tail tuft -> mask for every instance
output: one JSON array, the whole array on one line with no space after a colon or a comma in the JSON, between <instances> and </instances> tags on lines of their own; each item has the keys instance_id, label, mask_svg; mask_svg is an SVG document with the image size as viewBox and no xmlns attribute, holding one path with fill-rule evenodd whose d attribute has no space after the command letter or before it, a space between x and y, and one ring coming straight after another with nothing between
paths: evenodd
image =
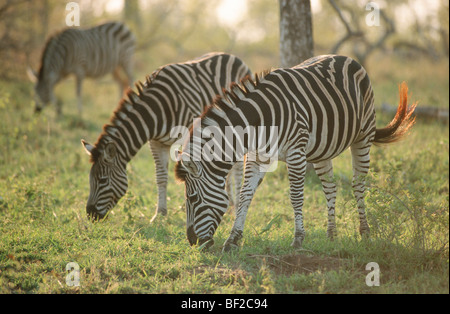
<instances>
[{"instance_id":1,"label":"tail tuft","mask_svg":"<svg viewBox=\"0 0 450 314\"><path fill-rule=\"evenodd\" d=\"M399 105L395 116L391 122L385 127L380 129L377 128L376 130L374 142L375 145L380 145L392 143L401 140L411 128L415 122L415 116L413 116L414 111L417 105L417 102L408 107L408 89L407 85L404 81L399 87L399 91L400 97Z\"/></svg>"}]
</instances>

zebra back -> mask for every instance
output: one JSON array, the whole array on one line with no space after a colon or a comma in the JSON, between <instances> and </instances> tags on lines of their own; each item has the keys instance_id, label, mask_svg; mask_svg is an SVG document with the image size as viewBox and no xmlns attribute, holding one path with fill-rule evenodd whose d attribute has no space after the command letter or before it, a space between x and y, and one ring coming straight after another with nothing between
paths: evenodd
<instances>
[{"instance_id":1,"label":"zebra back","mask_svg":"<svg viewBox=\"0 0 450 314\"><path fill-rule=\"evenodd\" d=\"M166 145L171 145L178 139L171 136L171 130L179 126L189 127L192 123L193 119L199 116L213 101L217 95L223 95L224 88L234 82L238 81L251 74L250 70L244 62L235 56L223 53L211 53L194 60L182 63L170 64L162 67L146 78L145 82L136 83L137 91L130 90L114 112L109 123L103 127L103 132L99 137L95 146L100 147L112 140L117 144L125 160L130 160L144 144L151 139L156 140Z\"/></svg>"},{"instance_id":2,"label":"zebra back","mask_svg":"<svg viewBox=\"0 0 450 314\"><path fill-rule=\"evenodd\" d=\"M373 141L375 130L375 113L373 103L373 93L367 73L362 66L350 58L341 56L319 56L290 69L278 69L262 74L254 81L250 78L239 85L235 84L202 115L202 128L219 125L224 133L224 126L249 126L260 127L277 126L279 140L278 145L288 147L289 143L293 141L304 131L309 133L307 152L308 159L312 162L333 158L338 155L352 143L360 137L370 136L368 141ZM240 159L236 155L233 159Z\"/></svg>"}]
</instances>

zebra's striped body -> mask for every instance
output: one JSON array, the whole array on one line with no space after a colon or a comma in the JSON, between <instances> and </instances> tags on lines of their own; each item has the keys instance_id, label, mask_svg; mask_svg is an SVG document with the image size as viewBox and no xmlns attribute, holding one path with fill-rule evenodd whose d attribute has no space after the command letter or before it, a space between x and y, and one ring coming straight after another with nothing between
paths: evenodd
<instances>
[{"instance_id":1,"label":"zebra's striped body","mask_svg":"<svg viewBox=\"0 0 450 314\"><path fill-rule=\"evenodd\" d=\"M126 165L146 142L149 142L156 165L156 178L158 190L158 206L157 213L165 215L167 211L166 196L166 190L168 175L169 150L171 145L177 141L178 132L172 133L180 127L189 127L195 117L199 116L206 106L210 104L217 95L223 95L222 90L233 82L239 81L250 74L249 68L239 59L232 55L221 53L212 53L190 62L167 65L155 71L151 77L147 77L146 82L137 84L138 94L130 90L127 96L128 100L123 100L113 115L110 124L104 126L103 132L94 146L82 141L93 163L90 174L90 193L86 208L89 215L95 218L102 218L117 202L125 193L127 189Z\"/></svg>"},{"instance_id":2,"label":"zebra's striped body","mask_svg":"<svg viewBox=\"0 0 450 314\"><path fill-rule=\"evenodd\" d=\"M36 104L36 111L40 111L46 104L55 102L53 91L54 86L62 79L71 74L76 76L76 92L78 100L78 109L81 116L82 109L81 92L82 82L85 77L96 78L112 73L114 78L119 84L121 98L124 90L133 83L132 67L135 44L135 37L123 23L111 22L87 29L69 28L55 35L48 40L43 53L40 69L36 78L37 83L35 89L37 95ZM121 77L120 70L123 70L127 77L126 81ZM58 114L62 109L58 107Z\"/></svg>"},{"instance_id":3,"label":"zebra's striped body","mask_svg":"<svg viewBox=\"0 0 450 314\"><path fill-rule=\"evenodd\" d=\"M294 209L295 227L294 247L300 247L305 236L302 213L304 180L307 161L312 163L322 183L328 205L328 235L332 237L336 234L335 213L336 185L333 181L332 159L350 147L352 152L353 172L353 188L358 206L361 234L368 234L370 230L365 217L364 194L364 178L369 168L369 151L372 143L388 143L396 140L413 124L410 115L414 109L406 110L406 94L404 90L396 117L390 125L383 129L376 129L373 93L368 76L364 68L352 59L341 56L318 56L290 69L278 69L266 75L259 82L245 81L242 87L234 85L223 99L219 99L202 115L201 128L216 127L223 132L227 126L241 127L252 126L277 127L278 143L277 159L286 162L290 184L290 199ZM188 240L192 244L210 241L226 210L226 198L223 190L224 178L233 163L226 161L194 161L191 157L195 152L191 142L187 142L176 166L177 177L185 183ZM256 156L261 153L249 150L249 143L244 141L241 151L248 152L244 179L234 226L224 248L226 250L237 245L237 241L242 237L247 211L256 189L264 177L263 164ZM239 160L237 147L224 147L225 151L235 152L231 160ZM234 141L222 141L226 146ZM206 140L200 139L203 146ZM256 154L251 160L248 156Z\"/></svg>"}]
</instances>

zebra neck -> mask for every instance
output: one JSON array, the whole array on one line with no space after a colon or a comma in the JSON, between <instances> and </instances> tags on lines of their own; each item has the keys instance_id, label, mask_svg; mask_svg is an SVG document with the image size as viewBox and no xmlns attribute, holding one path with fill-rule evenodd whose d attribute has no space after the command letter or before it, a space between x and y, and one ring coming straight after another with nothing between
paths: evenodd
<instances>
[{"instance_id":1,"label":"zebra neck","mask_svg":"<svg viewBox=\"0 0 450 314\"><path fill-rule=\"evenodd\" d=\"M115 112L109 124L105 126L103 136L108 138L115 143L123 159L128 162L134 157L144 144L148 142L152 139L159 133L158 126L158 118L153 112L152 107L148 99L143 100L144 96L142 94L138 95L131 89L128 93L128 100L124 99ZM159 125L164 124L159 122Z\"/></svg>"}]
</instances>

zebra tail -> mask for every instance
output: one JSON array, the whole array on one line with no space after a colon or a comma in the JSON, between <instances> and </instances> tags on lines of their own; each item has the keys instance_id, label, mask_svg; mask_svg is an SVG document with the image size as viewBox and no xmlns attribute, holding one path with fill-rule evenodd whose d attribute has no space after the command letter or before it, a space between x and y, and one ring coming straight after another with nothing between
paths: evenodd
<instances>
[{"instance_id":1,"label":"zebra tail","mask_svg":"<svg viewBox=\"0 0 450 314\"><path fill-rule=\"evenodd\" d=\"M374 144L377 145L389 144L401 140L407 133L415 123L415 116L413 116L414 111L417 105L417 102L408 107L408 85L404 82L399 86L399 90L400 98L399 105L395 116L391 122L387 126L383 128L377 128L375 133Z\"/></svg>"}]
</instances>

